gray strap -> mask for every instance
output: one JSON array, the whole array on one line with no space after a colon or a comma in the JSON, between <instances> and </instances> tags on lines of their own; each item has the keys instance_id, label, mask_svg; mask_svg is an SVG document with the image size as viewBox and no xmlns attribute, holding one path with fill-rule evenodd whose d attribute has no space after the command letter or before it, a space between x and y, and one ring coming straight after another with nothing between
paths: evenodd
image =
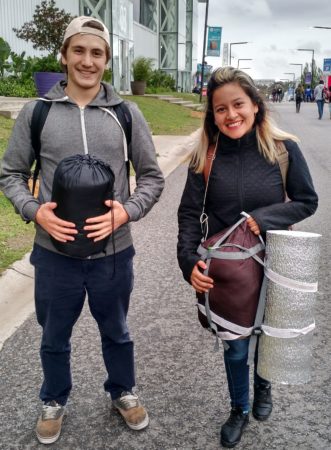
<instances>
[{"instance_id":1,"label":"gray strap","mask_svg":"<svg viewBox=\"0 0 331 450\"><path fill-rule=\"evenodd\" d=\"M219 350L219 342L218 333L217 335L218 330L216 324L212 322L211 313L209 302L209 289L205 294L205 307L206 315L210 329L214 331L216 339L214 349L215 352ZM211 260L209 259L208 258L206 265L207 263L207 268L205 269L204 274L208 276L210 265Z\"/></svg>"},{"instance_id":2,"label":"gray strap","mask_svg":"<svg viewBox=\"0 0 331 450\"><path fill-rule=\"evenodd\" d=\"M198 251L200 255L205 257L207 259L212 258L216 259L233 260L243 260L255 256L255 254L263 250L262 244L257 244L250 249L245 248L241 246L234 244L226 244L221 246L218 248L227 247L234 247L239 248L242 252L227 252L217 251L217 249L211 249L203 251L199 249L201 253ZM261 263L262 260L257 261Z\"/></svg>"},{"instance_id":3,"label":"gray strap","mask_svg":"<svg viewBox=\"0 0 331 450\"><path fill-rule=\"evenodd\" d=\"M240 224L246 220L246 217L243 217L238 221L230 228L229 229L214 245L214 247L219 247L227 238Z\"/></svg>"},{"instance_id":4,"label":"gray strap","mask_svg":"<svg viewBox=\"0 0 331 450\"><path fill-rule=\"evenodd\" d=\"M254 360L255 351L257 343L257 338L262 332L261 327L263 320L266 300L267 284L267 278L268 277L264 276L260 292L259 301L254 324L254 328L250 340L248 352L248 357L247 364L249 365L253 364Z\"/></svg>"}]
</instances>

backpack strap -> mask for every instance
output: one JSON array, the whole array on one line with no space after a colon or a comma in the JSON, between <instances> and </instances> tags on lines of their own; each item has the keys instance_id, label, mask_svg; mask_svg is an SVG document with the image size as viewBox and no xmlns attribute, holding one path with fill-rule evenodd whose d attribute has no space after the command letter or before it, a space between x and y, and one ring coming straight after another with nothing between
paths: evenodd
<instances>
[{"instance_id":1,"label":"backpack strap","mask_svg":"<svg viewBox=\"0 0 331 450\"><path fill-rule=\"evenodd\" d=\"M207 152L205 164L203 171L205 183L207 184L208 179L211 171L211 169L215 154L215 150L216 144L213 144L208 147Z\"/></svg>"},{"instance_id":2,"label":"backpack strap","mask_svg":"<svg viewBox=\"0 0 331 450\"><path fill-rule=\"evenodd\" d=\"M34 150L36 163L35 168L33 172L32 195L34 195L37 181L41 166L40 159L40 155L41 143L40 139L42 130L46 120L49 111L52 104L52 102L47 102L40 100L38 100L35 106L32 114L31 125L31 144Z\"/></svg>"},{"instance_id":3,"label":"backpack strap","mask_svg":"<svg viewBox=\"0 0 331 450\"><path fill-rule=\"evenodd\" d=\"M289 161L288 152L283 142L279 142L276 148L277 148L277 153L276 158L279 165L280 170L282 178L284 190L286 193L286 182L288 169L289 165Z\"/></svg>"},{"instance_id":4,"label":"backpack strap","mask_svg":"<svg viewBox=\"0 0 331 450\"><path fill-rule=\"evenodd\" d=\"M119 104L114 106L113 109L114 110L119 121L120 122L125 134L127 142L128 148L131 143L132 131L132 117L126 102L123 102Z\"/></svg>"}]
</instances>

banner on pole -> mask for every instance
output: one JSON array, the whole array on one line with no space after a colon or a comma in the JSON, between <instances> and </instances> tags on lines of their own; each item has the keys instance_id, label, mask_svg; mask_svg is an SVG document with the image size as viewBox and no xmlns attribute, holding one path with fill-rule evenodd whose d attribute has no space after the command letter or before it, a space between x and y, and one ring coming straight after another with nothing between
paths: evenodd
<instances>
[{"instance_id":1,"label":"banner on pole","mask_svg":"<svg viewBox=\"0 0 331 450\"><path fill-rule=\"evenodd\" d=\"M208 27L208 31L207 52L207 56L220 56L221 37L222 31L222 27Z\"/></svg>"},{"instance_id":2,"label":"banner on pole","mask_svg":"<svg viewBox=\"0 0 331 450\"><path fill-rule=\"evenodd\" d=\"M305 76L305 84L311 84L312 80L312 76L311 72L307 72Z\"/></svg>"},{"instance_id":3,"label":"banner on pole","mask_svg":"<svg viewBox=\"0 0 331 450\"><path fill-rule=\"evenodd\" d=\"M327 58L329 59L324 59L323 64L323 73L326 74L331 74L331 58Z\"/></svg>"}]
</instances>

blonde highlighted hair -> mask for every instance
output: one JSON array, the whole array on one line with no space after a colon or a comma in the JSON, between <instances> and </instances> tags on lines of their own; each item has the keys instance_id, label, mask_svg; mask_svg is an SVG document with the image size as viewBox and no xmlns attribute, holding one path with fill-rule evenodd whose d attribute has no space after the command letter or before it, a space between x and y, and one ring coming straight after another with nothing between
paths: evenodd
<instances>
[{"instance_id":1,"label":"blonde highlighted hair","mask_svg":"<svg viewBox=\"0 0 331 450\"><path fill-rule=\"evenodd\" d=\"M277 155L280 148L284 147L283 140L291 140L299 142L297 137L278 128L271 118L266 103L259 93L251 77L241 70L230 67L223 67L215 70L212 74L208 83L207 92L207 101L205 115L199 139L195 143L193 150L190 156L190 167L197 173L203 173L208 147L216 143L219 130L215 123L213 108L213 95L215 90L228 83L237 83L250 98L253 103L259 107L255 117L255 125L259 152L271 163L275 164Z\"/></svg>"}]
</instances>

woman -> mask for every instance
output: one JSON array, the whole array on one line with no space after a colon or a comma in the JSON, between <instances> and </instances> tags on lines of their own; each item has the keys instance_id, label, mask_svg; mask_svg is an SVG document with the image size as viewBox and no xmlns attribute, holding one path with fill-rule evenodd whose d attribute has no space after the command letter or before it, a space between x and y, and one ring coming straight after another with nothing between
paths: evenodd
<instances>
[{"instance_id":1,"label":"woman","mask_svg":"<svg viewBox=\"0 0 331 450\"><path fill-rule=\"evenodd\" d=\"M216 69L212 74L207 89L207 106L201 138L193 152L190 162L186 184L178 211L179 228L178 243L178 261L185 278L199 294L213 288L213 279L203 274L206 265L196 252L202 236L200 219L206 187L203 171L206 164L207 149L217 143L215 157L212 164L206 197L205 208L208 218L208 237L235 223L240 217L241 211L246 211L251 216L247 221L252 233L265 235L267 230L276 229L285 229L313 214L316 210L318 201L306 162L297 144L298 138L280 130L272 123L264 101L260 96L251 78L242 71L229 67ZM224 359L231 402L231 414L221 429L221 444L225 447L233 447L240 441L243 431L249 420L249 367L247 363L249 339L225 341ZM271 386L269 382L259 377L256 371L257 349L255 356L253 416L262 421L268 418L272 410ZM281 173L277 160L277 147L285 144L289 159L286 190L289 201L285 202L285 196Z\"/></svg>"},{"instance_id":2,"label":"woman","mask_svg":"<svg viewBox=\"0 0 331 450\"><path fill-rule=\"evenodd\" d=\"M301 102L303 101L304 91L304 90L301 84L299 84L295 91L296 110L297 113L301 112L300 111Z\"/></svg>"}]
</instances>

